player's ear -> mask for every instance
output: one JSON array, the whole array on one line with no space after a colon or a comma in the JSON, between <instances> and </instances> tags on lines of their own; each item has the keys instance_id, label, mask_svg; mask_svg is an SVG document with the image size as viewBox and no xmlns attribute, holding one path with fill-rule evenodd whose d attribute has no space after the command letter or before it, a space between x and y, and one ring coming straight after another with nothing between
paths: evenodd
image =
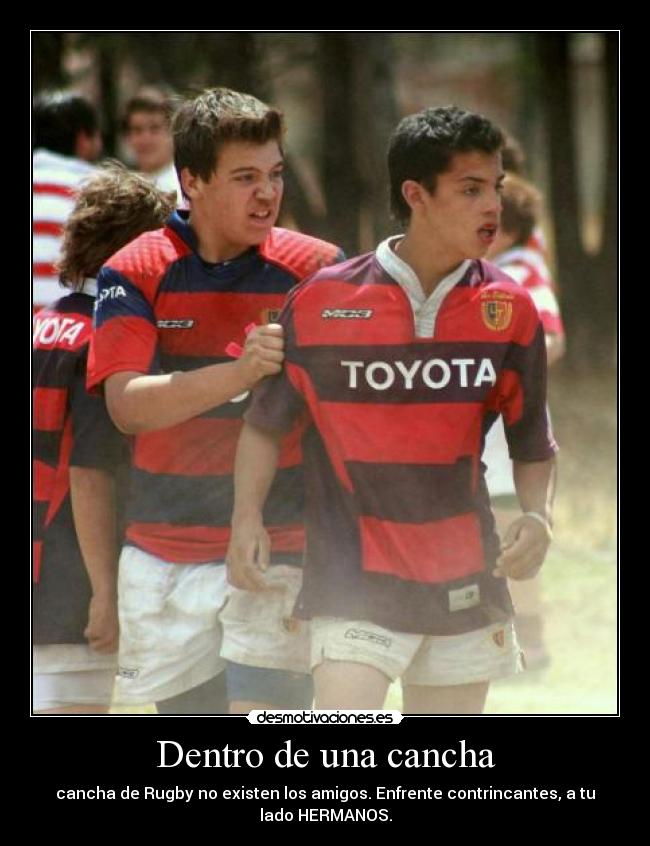
<instances>
[{"instance_id":1,"label":"player's ear","mask_svg":"<svg viewBox=\"0 0 650 846\"><path fill-rule=\"evenodd\" d=\"M422 184L414 180L406 180L402 183L401 190L402 196L412 212L423 211L427 200L431 195Z\"/></svg>"},{"instance_id":2,"label":"player's ear","mask_svg":"<svg viewBox=\"0 0 650 846\"><path fill-rule=\"evenodd\" d=\"M180 177L181 186L184 194L190 199L193 199L201 195L201 188L204 183L199 175L191 173L190 169L186 167L181 170Z\"/></svg>"}]
</instances>

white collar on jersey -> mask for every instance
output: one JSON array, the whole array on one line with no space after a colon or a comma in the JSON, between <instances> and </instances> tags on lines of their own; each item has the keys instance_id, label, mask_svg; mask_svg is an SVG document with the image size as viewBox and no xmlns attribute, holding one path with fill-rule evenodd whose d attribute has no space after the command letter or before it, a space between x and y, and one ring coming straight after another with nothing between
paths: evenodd
<instances>
[{"instance_id":1,"label":"white collar on jersey","mask_svg":"<svg viewBox=\"0 0 650 846\"><path fill-rule=\"evenodd\" d=\"M86 278L79 292L95 297L97 296L97 282L96 278Z\"/></svg>"},{"instance_id":2,"label":"white collar on jersey","mask_svg":"<svg viewBox=\"0 0 650 846\"><path fill-rule=\"evenodd\" d=\"M394 250L394 245L405 236L400 235L391 237L379 244L376 251L376 257L382 267L400 286L406 294L413 309L416 327L416 334L422 337L432 337L434 333L436 317L446 296L464 276L471 263L469 259L464 261L453 271L441 280L428 298L425 295L421 284L412 267L403 260Z\"/></svg>"}]
</instances>

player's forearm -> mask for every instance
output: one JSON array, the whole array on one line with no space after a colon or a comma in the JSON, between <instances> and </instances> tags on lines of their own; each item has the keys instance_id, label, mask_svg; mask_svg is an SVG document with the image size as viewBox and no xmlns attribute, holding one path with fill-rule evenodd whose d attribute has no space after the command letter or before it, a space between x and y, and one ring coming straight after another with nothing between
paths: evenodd
<instances>
[{"instance_id":1,"label":"player's forearm","mask_svg":"<svg viewBox=\"0 0 650 846\"><path fill-rule=\"evenodd\" d=\"M94 597L110 597L115 595L116 589L118 550L117 546L115 488L114 481L110 474L99 469L71 466L70 471L71 499L74 523L82 556L89 577Z\"/></svg>"},{"instance_id":2,"label":"player's forearm","mask_svg":"<svg viewBox=\"0 0 650 846\"><path fill-rule=\"evenodd\" d=\"M550 522L552 518L552 511L554 495L556 474L556 461L554 457L542 462L513 462L513 474L516 491L523 512L533 511L543 516Z\"/></svg>"},{"instance_id":3,"label":"player's forearm","mask_svg":"<svg viewBox=\"0 0 650 846\"><path fill-rule=\"evenodd\" d=\"M277 469L282 435L257 428L249 424L244 424L237 449L234 472L235 495L232 522L233 528L249 520L260 521L264 506Z\"/></svg>"},{"instance_id":4,"label":"player's forearm","mask_svg":"<svg viewBox=\"0 0 650 846\"><path fill-rule=\"evenodd\" d=\"M108 378L105 387L107 407L115 425L126 434L132 434L175 426L193 418L246 392L254 382L246 369L241 367L238 360L209 366L191 371L149 376L132 372L118 373Z\"/></svg>"}]
</instances>

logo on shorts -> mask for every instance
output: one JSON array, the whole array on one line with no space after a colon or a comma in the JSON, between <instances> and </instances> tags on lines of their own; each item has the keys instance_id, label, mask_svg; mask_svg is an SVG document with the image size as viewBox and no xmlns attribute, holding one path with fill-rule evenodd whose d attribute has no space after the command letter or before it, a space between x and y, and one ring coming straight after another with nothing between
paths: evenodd
<instances>
[{"instance_id":1,"label":"logo on shorts","mask_svg":"<svg viewBox=\"0 0 650 846\"><path fill-rule=\"evenodd\" d=\"M164 320L157 320L157 327L163 329L188 329L194 326L195 321L191 319L174 319Z\"/></svg>"},{"instance_id":2,"label":"logo on shorts","mask_svg":"<svg viewBox=\"0 0 650 846\"><path fill-rule=\"evenodd\" d=\"M465 610L480 604L480 592L478 584L473 584L449 591L449 608L450 612Z\"/></svg>"},{"instance_id":3,"label":"logo on shorts","mask_svg":"<svg viewBox=\"0 0 650 846\"><path fill-rule=\"evenodd\" d=\"M505 645L505 630L501 629L491 635L494 642L498 647L503 648Z\"/></svg>"},{"instance_id":4,"label":"logo on shorts","mask_svg":"<svg viewBox=\"0 0 650 846\"><path fill-rule=\"evenodd\" d=\"M298 631L300 627L300 621L296 618L291 616L289 617L284 617L282 620L282 626L285 631L290 634L294 633Z\"/></svg>"},{"instance_id":5,"label":"logo on shorts","mask_svg":"<svg viewBox=\"0 0 650 846\"><path fill-rule=\"evenodd\" d=\"M118 672L117 674L121 677L131 679L137 678L139 674L140 670L135 668L118 667Z\"/></svg>"},{"instance_id":6,"label":"logo on shorts","mask_svg":"<svg viewBox=\"0 0 650 846\"><path fill-rule=\"evenodd\" d=\"M481 303L481 311L484 324L490 329L494 331L502 331L508 328L510 324L512 316L512 296L498 292L491 292L483 295L484 299Z\"/></svg>"},{"instance_id":7,"label":"logo on shorts","mask_svg":"<svg viewBox=\"0 0 650 846\"><path fill-rule=\"evenodd\" d=\"M368 641L389 648L391 645L391 639L369 631L356 629L347 629L344 636L347 639Z\"/></svg>"},{"instance_id":8,"label":"logo on shorts","mask_svg":"<svg viewBox=\"0 0 650 846\"><path fill-rule=\"evenodd\" d=\"M338 309L326 308L321 313L321 317L324 319L370 319L373 314L373 309Z\"/></svg>"}]
</instances>

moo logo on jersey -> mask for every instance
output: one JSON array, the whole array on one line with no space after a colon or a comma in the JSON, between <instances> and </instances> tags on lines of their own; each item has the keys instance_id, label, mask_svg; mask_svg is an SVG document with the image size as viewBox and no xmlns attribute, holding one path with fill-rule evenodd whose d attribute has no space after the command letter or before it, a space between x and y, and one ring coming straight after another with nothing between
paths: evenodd
<instances>
[{"instance_id":1,"label":"moo logo on jersey","mask_svg":"<svg viewBox=\"0 0 650 846\"><path fill-rule=\"evenodd\" d=\"M390 389L395 383L407 390L411 390L421 383L433 390L445 388L453 379L460 388L477 388L485 384L495 385L497 378L492 362L488 357L478 360L471 358L455 358L448 361L438 358L428 360L416 360L408 364L402 361L387 362L379 361L368 363L360 361L340 361L341 366L347 368L348 388L358 389L362 380L372 389L380 391Z\"/></svg>"},{"instance_id":2,"label":"moo logo on jersey","mask_svg":"<svg viewBox=\"0 0 650 846\"><path fill-rule=\"evenodd\" d=\"M326 308L321 313L321 317L324 319L369 319L373 313L373 309L334 309Z\"/></svg>"},{"instance_id":3,"label":"moo logo on jersey","mask_svg":"<svg viewBox=\"0 0 650 846\"><path fill-rule=\"evenodd\" d=\"M39 318L37 315L34 319L33 332L33 343L42 346L49 346L58 343L74 347L80 334L84 328L84 322L74 318L66 317L51 317Z\"/></svg>"}]
</instances>

